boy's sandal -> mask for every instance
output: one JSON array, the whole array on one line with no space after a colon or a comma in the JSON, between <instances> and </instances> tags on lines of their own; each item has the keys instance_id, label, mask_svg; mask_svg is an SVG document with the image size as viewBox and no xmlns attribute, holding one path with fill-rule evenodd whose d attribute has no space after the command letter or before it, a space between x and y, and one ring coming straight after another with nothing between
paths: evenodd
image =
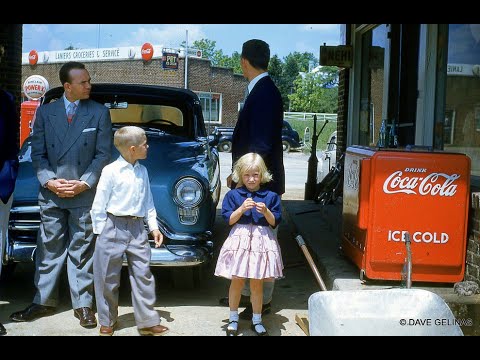
<instances>
[{"instance_id":1,"label":"boy's sandal","mask_svg":"<svg viewBox=\"0 0 480 360\"><path fill-rule=\"evenodd\" d=\"M251 329L259 336L268 336L268 333L266 329L263 324L264 323L258 323L256 324L251 324Z\"/></svg>"},{"instance_id":2,"label":"boy's sandal","mask_svg":"<svg viewBox=\"0 0 480 360\"><path fill-rule=\"evenodd\" d=\"M231 321L230 321L227 326L226 333L227 336L237 336L238 332L238 321L233 321L235 320ZM234 323L235 323L237 324L237 329L229 329L228 326Z\"/></svg>"}]
</instances>

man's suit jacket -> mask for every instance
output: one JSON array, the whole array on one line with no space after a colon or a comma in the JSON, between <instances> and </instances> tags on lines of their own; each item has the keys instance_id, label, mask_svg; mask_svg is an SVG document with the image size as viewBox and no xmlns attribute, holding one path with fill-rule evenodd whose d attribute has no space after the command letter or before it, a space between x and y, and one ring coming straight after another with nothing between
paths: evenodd
<instances>
[{"instance_id":1,"label":"man's suit jacket","mask_svg":"<svg viewBox=\"0 0 480 360\"><path fill-rule=\"evenodd\" d=\"M62 97L54 102L40 106L37 110L33 129L31 158L33 166L36 171L40 186L39 200L51 201L61 208L73 208L92 205L95 193L95 188L104 166L110 162L112 139L113 139L111 121L109 110L104 106L92 100L81 100L71 124L68 124L64 102ZM85 191L72 198L61 198L43 186L51 178L63 178L69 180L79 180L84 181L92 188Z\"/></svg>"},{"instance_id":2,"label":"man's suit jacket","mask_svg":"<svg viewBox=\"0 0 480 360\"><path fill-rule=\"evenodd\" d=\"M17 131L19 124L14 97L9 93L0 88L0 173L0 196L5 203L7 202L14 190L18 167L18 154L19 148L17 135Z\"/></svg>"},{"instance_id":3,"label":"man's suit jacket","mask_svg":"<svg viewBox=\"0 0 480 360\"><path fill-rule=\"evenodd\" d=\"M246 153L253 152L260 154L264 160L267 167L273 176L273 181L267 184L267 188L275 192L280 195L285 192L285 174L283 160L282 135L283 119L283 105L281 95L278 89L270 77L266 76L258 81L247 98L242 109L239 113L238 120L235 127L232 138L232 164Z\"/></svg>"}]
</instances>

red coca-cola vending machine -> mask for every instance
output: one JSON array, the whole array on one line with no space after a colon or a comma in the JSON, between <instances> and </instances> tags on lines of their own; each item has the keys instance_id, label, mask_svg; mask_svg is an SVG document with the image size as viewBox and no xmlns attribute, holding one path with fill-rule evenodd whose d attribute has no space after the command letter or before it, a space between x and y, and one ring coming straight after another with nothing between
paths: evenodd
<instances>
[{"instance_id":1,"label":"red coca-cola vending machine","mask_svg":"<svg viewBox=\"0 0 480 360\"><path fill-rule=\"evenodd\" d=\"M344 174L342 246L343 251L360 269L361 275L370 279L393 280L401 280L406 257L405 233L410 234L412 267L411 281L454 283L464 279L470 185L470 158L464 154L432 151L408 151L397 149L383 149L352 146L346 150Z\"/></svg>"}]
</instances>

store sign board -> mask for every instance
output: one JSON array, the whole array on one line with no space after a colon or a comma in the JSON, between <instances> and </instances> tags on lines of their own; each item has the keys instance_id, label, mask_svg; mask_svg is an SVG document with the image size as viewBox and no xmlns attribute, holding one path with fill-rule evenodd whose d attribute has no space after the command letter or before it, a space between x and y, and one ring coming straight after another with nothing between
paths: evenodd
<instances>
[{"instance_id":1,"label":"store sign board","mask_svg":"<svg viewBox=\"0 0 480 360\"><path fill-rule=\"evenodd\" d=\"M28 99L32 100L36 100L44 96L49 89L49 84L46 78L40 75L30 75L24 82L23 87L23 91L25 95Z\"/></svg>"},{"instance_id":2,"label":"store sign board","mask_svg":"<svg viewBox=\"0 0 480 360\"><path fill-rule=\"evenodd\" d=\"M153 57L154 53L154 49L152 45L149 43L144 43L141 48L141 55L143 60L146 61L150 61Z\"/></svg>"},{"instance_id":3,"label":"store sign board","mask_svg":"<svg viewBox=\"0 0 480 360\"><path fill-rule=\"evenodd\" d=\"M177 53L167 52L163 52L162 57L162 68L165 70L178 70L178 55Z\"/></svg>"},{"instance_id":4,"label":"store sign board","mask_svg":"<svg viewBox=\"0 0 480 360\"><path fill-rule=\"evenodd\" d=\"M28 57L29 61L29 64L32 65L32 66L37 64L38 62L38 52L35 50L31 50L29 53Z\"/></svg>"},{"instance_id":5,"label":"store sign board","mask_svg":"<svg viewBox=\"0 0 480 360\"><path fill-rule=\"evenodd\" d=\"M451 63L447 65L447 75L450 76L473 76L480 77L480 65L466 64Z\"/></svg>"},{"instance_id":6,"label":"store sign board","mask_svg":"<svg viewBox=\"0 0 480 360\"><path fill-rule=\"evenodd\" d=\"M139 46L108 48L82 49L41 52L37 53L38 64L63 63L70 61L90 62L105 61L143 60L146 61L143 57L152 55L151 59L160 58L163 50L163 45L153 45L151 48L147 47L143 48ZM30 53L22 53L22 65L29 64L31 60Z\"/></svg>"},{"instance_id":7,"label":"store sign board","mask_svg":"<svg viewBox=\"0 0 480 360\"><path fill-rule=\"evenodd\" d=\"M352 46L348 45L339 45L337 46L320 46L320 65L325 66L336 66L346 68L352 67L353 59L353 50Z\"/></svg>"}]
</instances>

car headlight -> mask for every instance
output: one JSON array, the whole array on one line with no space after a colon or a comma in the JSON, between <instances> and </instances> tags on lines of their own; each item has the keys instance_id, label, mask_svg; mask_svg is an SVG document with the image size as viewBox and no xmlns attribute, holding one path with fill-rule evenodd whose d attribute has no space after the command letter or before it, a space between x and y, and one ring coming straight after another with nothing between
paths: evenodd
<instances>
[{"instance_id":1,"label":"car headlight","mask_svg":"<svg viewBox=\"0 0 480 360\"><path fill-rule=\"evenodd\" d=\"M204 195L203 187L200 182L193 178L187 177L179 180L175 186L174 195L174 201L179 205L186 208L192 208L198 206L203 199Z\"/></svg>"}]
</instances>

